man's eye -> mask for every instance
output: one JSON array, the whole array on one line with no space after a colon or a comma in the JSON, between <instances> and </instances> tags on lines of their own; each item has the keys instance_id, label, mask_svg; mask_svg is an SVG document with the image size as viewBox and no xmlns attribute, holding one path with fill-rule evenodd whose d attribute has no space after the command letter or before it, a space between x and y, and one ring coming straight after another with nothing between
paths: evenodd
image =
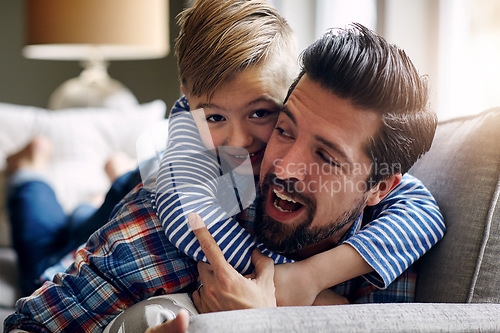
<instances>
[{"instance_id":1,"label":"man's eye","mask_svg":"<svg viewBox=\"0 0 500 333\"><path fill-rule=\"evenodd\" d=\"M210 115L206 117L206 120L209 122L219 122L224 121L226 120L224 116L216 114L214 115Z\"/></svg>"},{"instance_id":2,"label":"man's eye","mask_svg":"<svg viewBox=\"0 0 500 333\"><path fill-rule=\"evenodd\" d=\"M275 127L275 130L278 131L281 136L290 137L292 136L282 128L280 127Z\"/></svg>"},{"instance_id":3,"label":"man's eye","mask_svg":"<svg viewBox=\"0 0 500 333\"><path fill-rule=\"evenodd\" d=\"M316 153L319 155L321 159L331 166L340 167L340 164L334 159L328 156L321 152Z\"/></svg>"}]
</instances>

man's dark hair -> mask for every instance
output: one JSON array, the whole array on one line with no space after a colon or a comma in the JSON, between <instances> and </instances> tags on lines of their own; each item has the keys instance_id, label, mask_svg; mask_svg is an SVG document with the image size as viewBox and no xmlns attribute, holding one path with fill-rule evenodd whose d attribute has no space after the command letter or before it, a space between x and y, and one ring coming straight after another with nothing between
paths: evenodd
<instances>
[{"instance_id":1,"label":"man's dark hair","mask_svg":"<svg viewBox=\"0 0 500 333\"><path fill-rule=\"evenodd\" d=\"M379 113L382 125L366 145L366 151L372 162L372 170L368 182L371 187L395 173L406 173L418 158L430 149L437 123L436 115L428 106L428 85L426 77L421 77L412 63L403 50L392 44L360 24L353 24L347 29L331 29L301 53L301 73L290 89L288 97L302 76L306 74L312 80L342 98L349 99L355 107L373 110Z\"/></svg>"}]
</instances>

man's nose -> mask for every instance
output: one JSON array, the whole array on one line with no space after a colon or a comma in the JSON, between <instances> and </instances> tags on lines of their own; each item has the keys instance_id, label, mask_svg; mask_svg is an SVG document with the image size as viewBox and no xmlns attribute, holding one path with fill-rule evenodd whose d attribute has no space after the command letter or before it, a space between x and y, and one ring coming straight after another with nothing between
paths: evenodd
<instances>
[{"instance_id":1,"label":"man's nose","mask_svg":"<svg viewBox=\"0 0 500 333\"><path fill-rule=\"evenodd\" d=\"M281 159L278 159L275 163L275 173L278 178L283 180L288 179L295 179L299 181L304 181L307 174L307 167L309 164L308 155L305 149L299 145L295 144L287 150Z\"/></svg>"}]
</instances>

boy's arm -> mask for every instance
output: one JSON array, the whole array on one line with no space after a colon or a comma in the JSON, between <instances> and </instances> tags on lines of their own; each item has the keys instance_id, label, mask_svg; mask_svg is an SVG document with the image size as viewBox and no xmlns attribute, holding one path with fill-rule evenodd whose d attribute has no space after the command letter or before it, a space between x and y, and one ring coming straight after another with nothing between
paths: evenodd
<instances>
[{"instance_id":1,"label":"boy's arm","mask_svg":"<svg viewBox=\"0 0 500 333\"><path fill-rule=\"evenodd\" d=\"M175 112L169 121L169 139L163 157L158 175L154 196L154 206L163 226L165 233L171 242L181 251L196 261L207 261L187 221L188 214L194 212L200 215L230 264L242 274L249 274L253 269L251 262L251 253L256 246L266 255L272 258L275 263L289 262L285 257L271 252L256 242L255 237L239 225L237 221L231 217L239 211L249 205L255 196L255 187L253 175L241 172L224 170L224 164L213 151L208 150L201 140L199 131L191 112ZM237 187L238 195L234 194Z\"/></svg>"},{"instance_id":2,"label":"boy's arm","mask_svg":"<svg viewBox=\"0 0 500 333\"><path fill-rule=\"evenodd\" d=\"M355 248L359 253L373 268L374 272L364 276L368 281L377 287L382 289L386 288L411 265L423 255L443 237L446 229L443 217L434 198L425 186L417 178L405 173L400 184L392 191L378 205L365 209L365 216L370 222L361 231L344 242Z\"/></svg>"},{"instance_id":3,"label":"boy's arm","mask_svg":"<svg viewBox=\"0 0 500 333\"><path fill-rule=\"evenodd\" d=\"M342 244L328 251L322 252L304 260L289 264L277 265L275 268L275 283L277 303L280 306L314 305L325 304L328 302L328 294L324 297L319 297L322 292L327 289L342 282L374 271L373 269L353 247L347 244ZM320 303L317 302L319 298Z\"/></svg>"},{"instance_id":4,"label":"boy's arm","mask_svg":"<svg viewBox=\"0 0 500 333\"><path fill-rule=\"evenodd\" d=\"M406 174L399 185L385 198L378 205L365 209L365 217L372 221L342 244L331 250L318 254L300 262L276 267L275 274L277 278L276 286L279 305L304 304L310 304L312 298L323 290L355 277L362 275L371 283L379 288L385 289L412 264L441 239L444 235L445 227L443 219L436 202L430 193L418 179ZM293 293L288 292L293 289Z\"/></svg>"}]
</instances>

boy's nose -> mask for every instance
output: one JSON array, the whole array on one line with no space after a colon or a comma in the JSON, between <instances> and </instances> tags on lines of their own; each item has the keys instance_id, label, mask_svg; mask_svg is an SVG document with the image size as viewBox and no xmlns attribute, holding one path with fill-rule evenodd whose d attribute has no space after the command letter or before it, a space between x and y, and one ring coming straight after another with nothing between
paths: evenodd
<instances>
[{"instance_id":1,"label":"boy's nose","mask_svg":"<svg viewBox=\"0 0 500 333\"><path fill-rule=\"evenodd\" d=\"M235 126L231 132L228 139L228 143L226 143L230 146L246 148L251 146L253 142L253 137L251 133L246 129L243 127L239 126Z\"/></svg>"}]
</instances>

